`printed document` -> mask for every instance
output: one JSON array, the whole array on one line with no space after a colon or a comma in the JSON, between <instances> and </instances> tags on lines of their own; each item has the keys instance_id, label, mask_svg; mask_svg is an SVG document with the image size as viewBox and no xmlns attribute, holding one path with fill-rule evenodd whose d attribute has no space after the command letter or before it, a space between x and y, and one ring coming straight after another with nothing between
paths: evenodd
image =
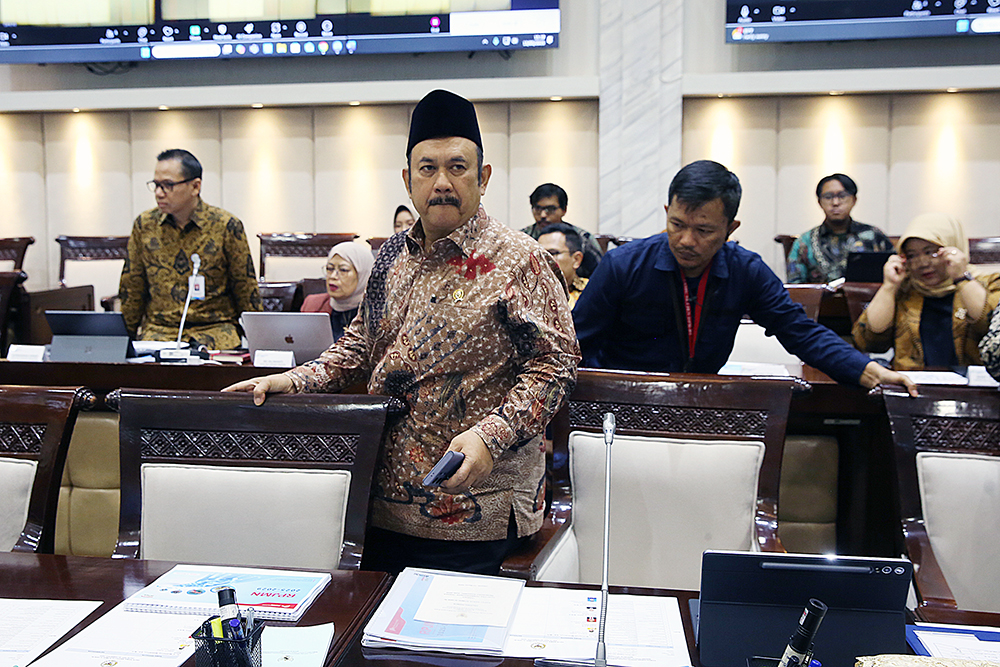
<instances>
[{"instance_id":1,"label":"printed document","mask_svg":"<svg viewBox=\"0 0 1000 667\"><path fill-rule=\"evenodd\" d=\"M0 665L16 667L26 665L36 658L100 606L99 601L16 599L2 598L0 605Z\"/></svg>"}]
</instances>

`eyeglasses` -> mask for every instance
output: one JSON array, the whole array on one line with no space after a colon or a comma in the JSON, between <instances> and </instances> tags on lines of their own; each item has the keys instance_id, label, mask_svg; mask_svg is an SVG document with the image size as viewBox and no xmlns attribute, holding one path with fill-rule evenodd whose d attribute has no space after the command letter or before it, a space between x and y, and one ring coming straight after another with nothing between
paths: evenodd
<instances>
[{"instance_id":1,"label":"eyeglasses","mask_svg":"<svg viewBox=\"0 0 1000 667\"><path fill-rule=\"evenodd\" d=\"M555 205L543 206L532 205L532 210L537 213L545 213L551 215L560 209L560 207Z\"/></svg>"},{"instance_id":2,"label":"eyeglasses","mask_svg":"<svg viewBox=\"0 0 1000 667\"><path fill-rule=\"evenodd\" d=\"M848 199L853 196L851 194L845 191L830 193L825 193L820 196L820 199L825 202L840 201L844 201Z\"/></svg>"},{"instance_id":3,"label":"eyeglasses","mask_svg":"<svg viewBox=\"0 0 1000 667\"><path fill-rule=\"evenodd\" d=\"M338 275L345 276L351 274L355 269L352 267L344 268L331 265L326 265L325 270L327 274L332 274L336 273Z\"/></svg>"},{"instance_id":4,"label":"eyeglasses","mask_svg":"<svg viewBox=\"0 0 1000 667\"><path fill-rule=\"evenodd\" d=\"M197 176L180 181L175 182L173 181L161 181L151 180L146 183L147 187L151 192L155 193L158 188L163 190L166 194L172 192L173 188L178 185L196 180Z\"/></svg>"},{"instance_id":5,"label":"eyeglasses","mask_svg":"<svg viewBox=\"0 0 1000 667\"><path fill-rule=\"evenodd\" d=\"M552 249L548 250L549 254L554 258L558 257L564 254L569 254L569 250L550 250Z\"/></svg>"},{"instance_id":6,"label":"eyeglasses","mask_svg":"<svg viewBox=\"0 0 1000 667\"><path fill-rule=\"evenodd\" d=\"M904 252L903 256L907 262L914 262L921 258L936 258L940 256L942 248L938 247L939 248L927 248L923 251L917 252L910 251Z\"/></svg>"}]
</instances>

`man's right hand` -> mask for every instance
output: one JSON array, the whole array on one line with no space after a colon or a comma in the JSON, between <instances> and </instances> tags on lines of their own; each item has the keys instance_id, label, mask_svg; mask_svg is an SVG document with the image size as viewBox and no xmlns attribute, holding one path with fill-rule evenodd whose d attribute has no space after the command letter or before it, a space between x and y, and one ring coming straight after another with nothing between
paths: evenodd
<instances>
[{"instance_id":1,"label":"man's right hand","mask_svg":"<svg viewBox=\"0 0 1000 667\"><path fill-rule=\"evenodd\" d=\"M224 388L222 392L253 392L254 405L262 405L268 393L290 393L294 391L294 386L290 378L286 374L280 373L251 379L239 382Z\"/></svg>"}]
</instances>

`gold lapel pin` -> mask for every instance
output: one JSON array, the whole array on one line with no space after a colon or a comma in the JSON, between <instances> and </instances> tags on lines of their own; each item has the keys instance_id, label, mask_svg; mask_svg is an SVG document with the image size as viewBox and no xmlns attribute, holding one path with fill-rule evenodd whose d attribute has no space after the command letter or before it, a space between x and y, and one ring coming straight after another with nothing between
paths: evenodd
<instances>
[{"instance_id":1,"label":"gold lapel pin","mask_svg":"<svg viewBox=\"0 0 1000 667\"><path fill-rule=\"evenodd\" d=\"M464 290L460 288L453 291L452 297L454 302L457 303L461 302L464 298L465 294Z\"/></svg>"}]
</instances>

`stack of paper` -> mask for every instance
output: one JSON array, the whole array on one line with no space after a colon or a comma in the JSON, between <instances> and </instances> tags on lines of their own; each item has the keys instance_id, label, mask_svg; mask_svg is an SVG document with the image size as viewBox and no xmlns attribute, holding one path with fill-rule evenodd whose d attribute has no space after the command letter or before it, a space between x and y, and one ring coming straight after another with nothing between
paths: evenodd
<instances>
[{"instance_id":1,"label":"stack of paper","mask_svg":"<svg viewBox=\"0 0 1000 667\"><path fill-rule=\"evenodd\" d=\"M365 629L361 644L370 647L392 647L487 655L501 655L511 619L524 585L521 580L430 570L406 568L399 576Z\"/></svg>"},{"instance_id":2,"label":"stack of paper","mask_svg":"<svg viewBox=\"0 0 1000 667\"><path fill-rule=\"evenodd\" d=\"M219 604L217 591L221 587L233 587L236 591L236 600L241 608L253 607L257 619L289 621L298 621L331 580L330 573L212 566L177 565L148 586L129 597L124 604L127 611L137 611L202 615L206 617L218 613Z\"/></svg>"}]
</instances>

